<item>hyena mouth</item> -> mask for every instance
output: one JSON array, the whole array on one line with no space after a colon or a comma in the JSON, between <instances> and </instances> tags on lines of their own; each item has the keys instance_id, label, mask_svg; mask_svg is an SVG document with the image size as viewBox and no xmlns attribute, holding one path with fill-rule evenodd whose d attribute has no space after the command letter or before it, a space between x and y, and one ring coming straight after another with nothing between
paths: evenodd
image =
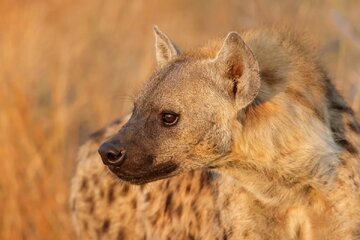
<instances>
[{"instance_id":1,"label":"hyena mouth","mask_svg":"<svg viewBox=\"0 0 360 240\"><path fill-rule=\"evenodd\" d=\"M178 168L178 165L172 162L167 162L154 167L147 170L132 174L124 173L122 172L120 167L118 167L108 166L109 170L119 178L122 180L138 185L143 184L170 177L170 176L175 175L174 174Z\"/></svg>"}]
</instances>

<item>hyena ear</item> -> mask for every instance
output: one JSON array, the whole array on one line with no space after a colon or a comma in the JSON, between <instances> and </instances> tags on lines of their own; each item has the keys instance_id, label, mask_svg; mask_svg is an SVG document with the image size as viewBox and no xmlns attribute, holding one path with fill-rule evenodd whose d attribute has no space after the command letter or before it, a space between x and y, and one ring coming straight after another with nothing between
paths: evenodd
<instances>
[{"instance_id":1,"label":"hyena ear","mask_svg":"<svg viewBox=\"0 0 360 240\"><path fill-rule=\"evenodd\" d=\"M227 36L223 44L214 61L217 70L226 78L232 81L231 84L227 84L227 88L234 97L238 109L245 107L253 101L258 94L260 87L260 79L258 63L251 49L247 46L238 33L234 32L230 32Z\"/></svg>"},{"instance_id":2,"label":"hyena ear","mask_svg":"<svg viewBox=\"0 0 360 240\"><path fill-rule=\"evenodd\" d=\"M179 55L180 51L178 49L166 35L160 31L160 29L156 26L154 26L155 44L156 58L158 65L158 66L162 66Z\"/></svg>"}]
</instances>

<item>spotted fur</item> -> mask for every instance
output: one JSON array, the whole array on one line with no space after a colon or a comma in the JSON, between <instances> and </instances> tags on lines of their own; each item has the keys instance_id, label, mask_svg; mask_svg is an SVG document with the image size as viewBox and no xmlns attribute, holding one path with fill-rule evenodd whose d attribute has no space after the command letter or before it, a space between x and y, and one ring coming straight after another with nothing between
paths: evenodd
<instances>
[{"instance_id":1,"label":"spotted fur","mask_svg":"<svg viewBox=\"0 0 360 240\"><path fill-rule=\"evenodd\" d=\"M360 239L360 125L353 112L332 84L316 56L316 51L301 37L288 31L263 29L239 34L231 32L224 41L216 41L200 49L190 52L181 52L160 30L156 29L157 58L159 66L136 100L134 112L130 119L126 119L96 134L80 150L77 171L73 180L71 200L75 223L81 238L105 239ZM130 151L125 165L112 173L103 166L96 152L99 144L109 138L119 140ZM162 108L175 108L182 114L178 126L165 130L159 124L157 117ZM170 173L158 172L156 176L147 176L147 169L154 169L170 161L176 163L177 169ZM114 176L130 181L136 176L136 183L149 182L144 185L130 185ZM152 155L151 168L144 166L148 155ZM125 169L131 175L125 177L121 171Z\"/></svg>"}]
</instances>

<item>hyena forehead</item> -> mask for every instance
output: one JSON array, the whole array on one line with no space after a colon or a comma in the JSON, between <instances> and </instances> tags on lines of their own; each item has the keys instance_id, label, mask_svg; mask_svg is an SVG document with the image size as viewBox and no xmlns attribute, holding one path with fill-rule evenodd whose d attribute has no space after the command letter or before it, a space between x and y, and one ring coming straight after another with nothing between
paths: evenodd
<instances>
[{"instance_id":1,"label":"hyena forehead","mask_svg":"<svg viewBox=\"0 0 360 240\"><path fill-rule=\"evenodd\" d=\"M225 103L231 101L229 94L219 86L216 84L216 80L221 77L213 68L211 59L184 57L179 57L179 58L169 63L165 66L155 72L138 96L135 102L136 105L140 107L165 108L163 109L172 110L166 108L176 108L173 110L183 110L180 108L186 108L199 104L203 105Z\"/></svg>"}]
</instances>

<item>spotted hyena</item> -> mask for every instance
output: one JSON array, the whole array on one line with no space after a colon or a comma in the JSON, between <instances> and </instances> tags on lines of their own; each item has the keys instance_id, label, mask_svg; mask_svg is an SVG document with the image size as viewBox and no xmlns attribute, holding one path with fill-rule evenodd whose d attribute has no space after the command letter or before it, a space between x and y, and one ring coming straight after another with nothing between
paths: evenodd
<instances>
[{"instance_id":1,"label":"spotted hyena","mask_svg":"<svg viewBox=\"0 0 360 240\"><path fill-rule=\"evenodd\" d=\"M85 144L80 151L79 162L72 189L72 204L76 226L83 238L154 239L360 239L360 125L351 109L334 88L316 57L316 51L299 35L284 30L264 29L240 33L230 32L224 40L216 41L194 51L182 52L159 29L155 28L157 68L135 101L133 113L129 119L114 125ZM101 142L99 152L105 168L96 152Z\"/></svg>"}]
</instances>

